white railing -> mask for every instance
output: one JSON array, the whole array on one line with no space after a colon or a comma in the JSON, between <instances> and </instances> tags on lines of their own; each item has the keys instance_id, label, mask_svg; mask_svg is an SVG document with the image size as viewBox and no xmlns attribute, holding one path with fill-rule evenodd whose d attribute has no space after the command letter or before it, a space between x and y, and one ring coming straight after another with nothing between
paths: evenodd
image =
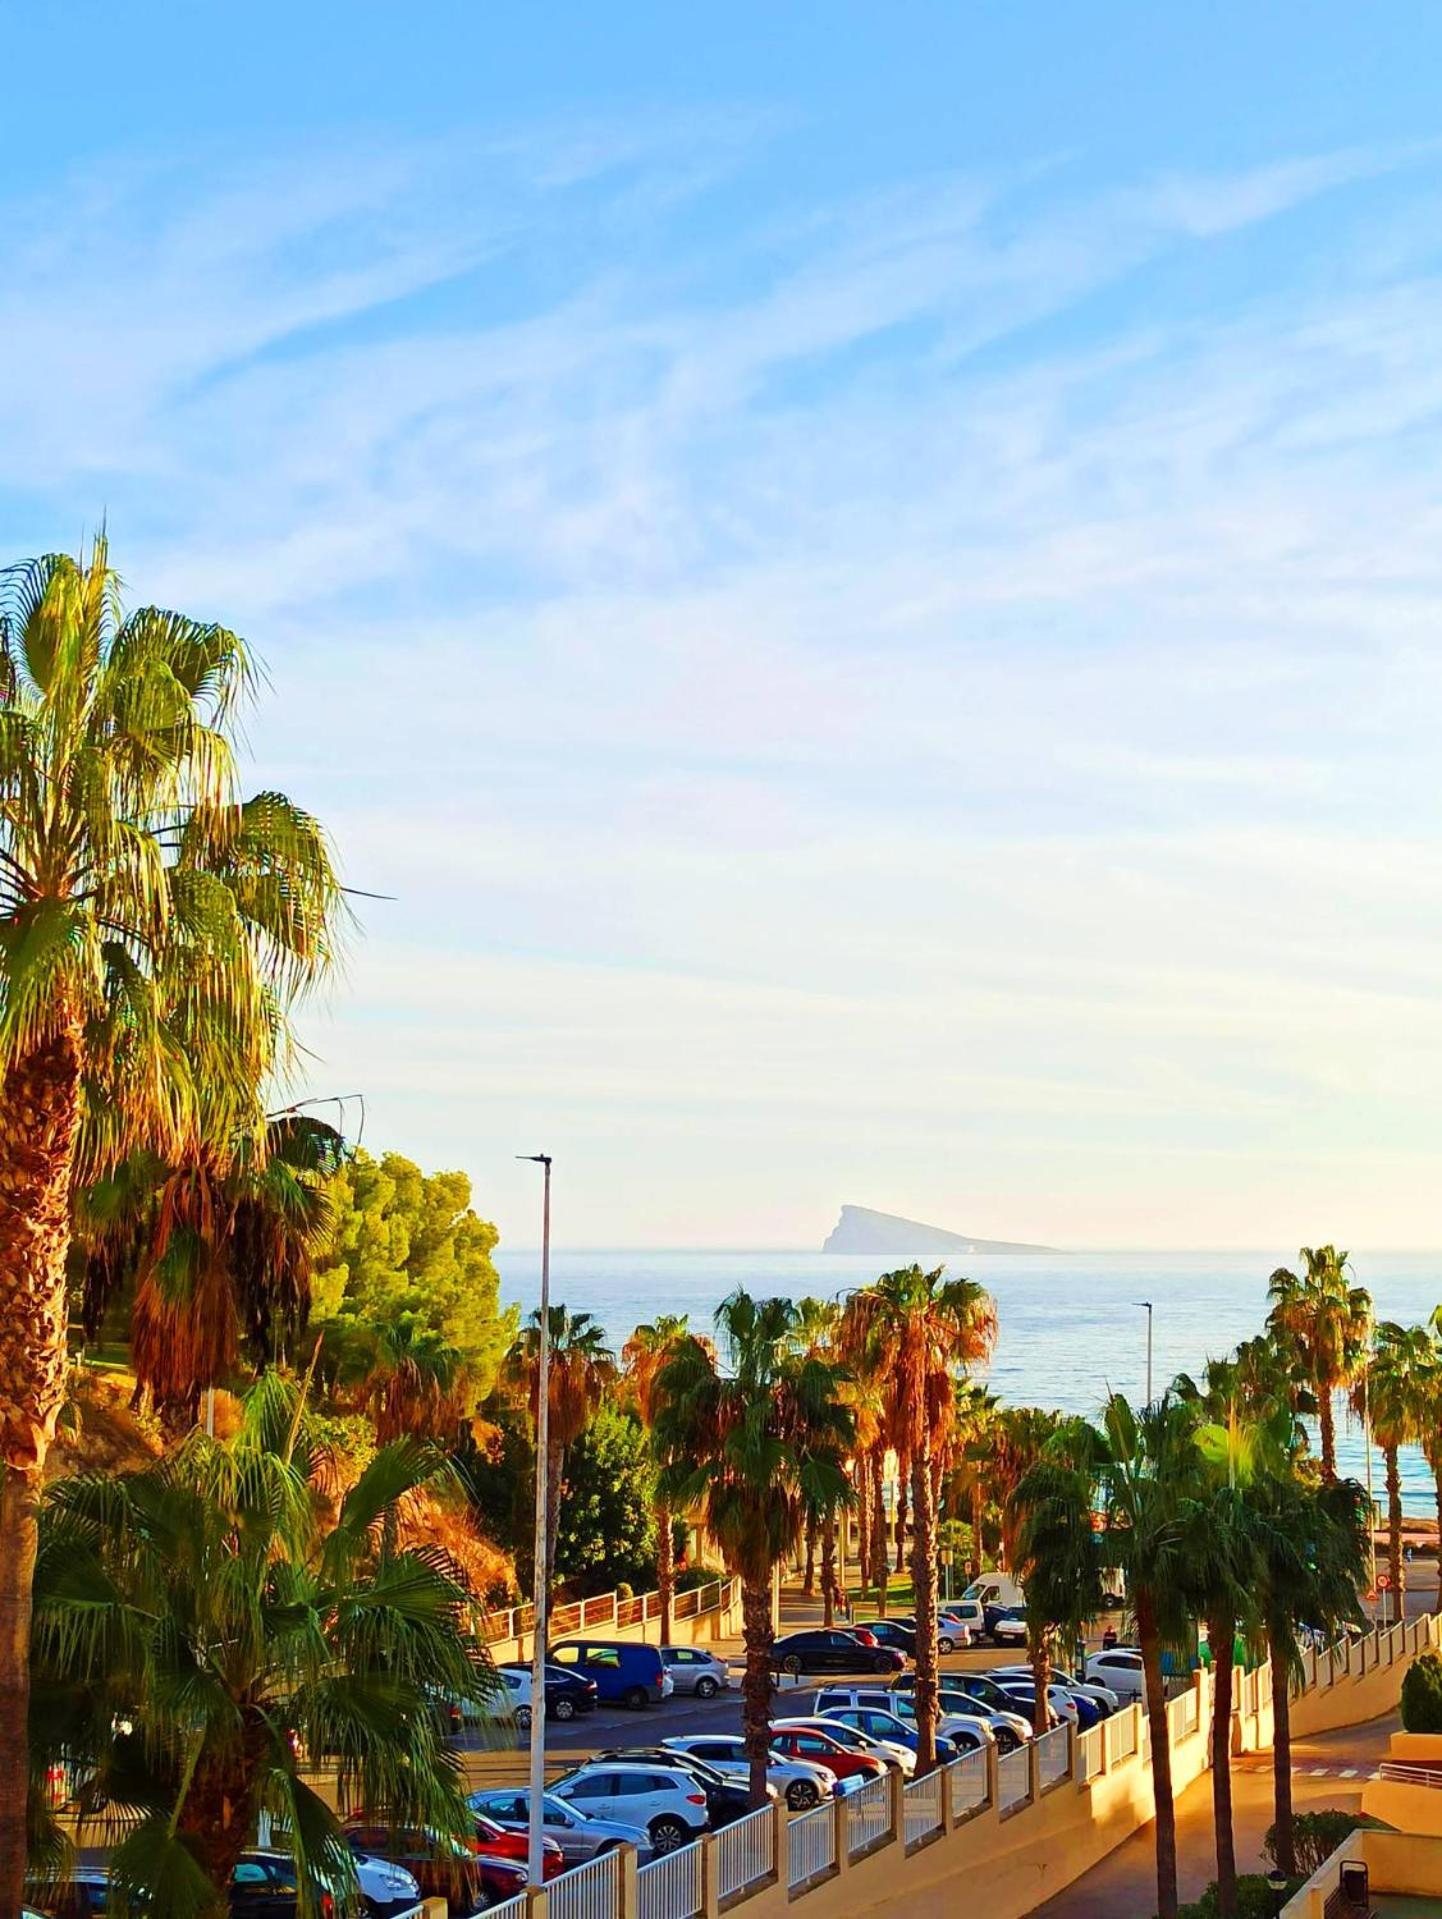
<instances>
[{"instance_id":1,"label":"white railing","mask_svg":"<svg viewBox=\"0 0 1442 1919\"><path fill-rule=\"evenodd\" d=\"M1423 1786L1433 1789L1442 1789L1442 1769L1394 1761L1381 1761L1379 1771L1382 1778L1396 1782Z\"/></svg>"},{"instance_id":2,"label":"white railing","mask_svg":"<svg viewBox=\"0 0 1442 1919\"><path fill-rule=\"evenodd\" d=\"M697 1919L704 1909L701 1845L696 1842L659 1857L639 1868L637 1878L639 1909L638 1919Z\"/></svg>"},{"instance_id":3,"label":"white railing","mask_svg":"<svg viewBox=\"0 0 1442 1919\"><path fill-rule=\"evenodd\" d=\"M1178 1737L1189 1737L1199 1729L1200 1710L1198 1693L1194 1687L1180 1696L1169 1706L1169 1712L1174 1715L1173 1724Z\"/></svg>"},{"instance_id":4,"label":"white railing","mask_svg":"<svg viewBox=\"0 0 1442 1919\"><path fill-rule=\"evenodd\" d=\"M1086 1783L1099 1776L1103 1770L1103 1730L1101 1724L1080 1732L1078 1742L1079 1755L1077 1777Z\"/></svg>"},{"instance_id":5,"label":"white railing","mask_svg":"<svg viewBox=\"0 0 1442 1919\"><path fill-rule=\"evenodd\" d=\"M621 1854L614 1851L602 1855L559 1876L547 1885L547 1919L611 1919L619 1909L621 1893Z\"/></svg>"},{"instance_id":6,"label":"white railing","mask_svg":"<svg viewBox=\"0 0 1442 1919\"><path fill-rule=\"evenodd\" d=\"M997 1767L998 1779L998 1809L1002 1817L1025 1804L1030 1799L1030 1751L1028 1743L999 1758Z\"/></svg>"},{"instance_id":7,"label":"white railing","mask_svg":"<svg viewBox=\"0 0 1442 1919\"><path fill-rule=\"evenodd\" d=\"M722 1828L716 1836L718 1894L723 1901L773 1875L775 1868L775 1816L768 1804Z\"/></svg>"},{"instance_id":8,"label":"white railing","mask_svg":"<svg viewBox=\"0 0 1442 1919\"><path fill-rule=\"evenodd\" d=\"M792 1820L788 1829L788 1885L792 1893L837 1868L838 1804L833 1800ZM651 1915L643 1912L642 1919L669 1919L669 1915Z\"/></svg>"},{"instance_id":9,"label":"white railing","mask_svg":"<svg viewBox=\"0 0 1442 1919\"><path fill-rule=\"evenodd\" d=\"M486 1908L487 1919L525 1919L528 1911L528 1895L523 1891L500 1904Z\"/></svg>"},{"instance_id":10,"label":"white railing","mask_svg":"<svg viewBox=\"0 0 1442 1919\"><path fill-rule=\"evenodd\" d=\"M1036 1742L1038 1761L1039 1787L1043 1793L1067 1777L1071 1768L1071 1729L1066 1723L1051 1729Z\"/></svg>"},{"instance_id":11,"label":"white railing","mask_svg":"<svg viewBox=\"0 0 1442 1919\"><path fill-rule=\"evenodd\" d=\"M653 1591L625 1598L613 1591L576 1602L567 1602L553 1607L549 1618L549 1635L554 1640L577 1632L643 1626L661 1618L660 1593ZM737 1581L725 1577L674 1595L672 1610L673 1623L728 1608L736 1602ZM533 1631L535 1616L533 1604L482 1613L479 1622L480 1634L489 1644L519 1638Z\"/></svg>"},{"instance_id":12,"label":"white railing","mask_svg":"<svg viewBox=\"0 0 1442 1919\"><path fill-rule=\"evenodd\" d=\"M1135 1754L1138 1747L1138 1710L1134 1707L1124 1708L1103 1723L1109 1732L1110 1754L1110 1764L1114 1766Z\"/></svg>"},{"instance_id":13,"label":"white railing","mask_svg":"<svg viewBox=\"0 0 1442 1919\"><path fill-rule=\"evenodd\" d=\"M891 1790L889 1777L873 1780L843 1801L846 1814L848 1859L855 1859L891 1835Z\"/></svg>"},{"instance_id":14,"label":"white railing","mask_svg":"<svg viewBox=\"0 0 1442 1919\"><path fill-rule=\"evenodd\" d=\"M904 1789L904 1841L906 1848L910 1850L941 1831L943 1823L942 1800L943 1782L941 1772L934 1769L919 1779L908 1782Z\"/></svg>"},{"instance_id":15,"label":"white railing","mask_svg":"<svg viewBox=\"0 0 1442 1919\"><path fill-rule=\"evenodd\" d=\"M963 1756L947 1768L951 1799L953 1821L957 1823L985 1807L988 1802L987 1756L984 1751Z\"/></svg>"}]
</instances>

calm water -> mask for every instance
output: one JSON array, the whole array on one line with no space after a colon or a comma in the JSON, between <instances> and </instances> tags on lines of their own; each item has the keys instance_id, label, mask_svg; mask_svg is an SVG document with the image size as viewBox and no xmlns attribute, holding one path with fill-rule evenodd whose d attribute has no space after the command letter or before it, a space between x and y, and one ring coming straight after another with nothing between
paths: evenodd
<instances>
[{"instance_id":1,"label":"calm water","mask_svg":"<svg viewBox=\"0 0 1442 1919\"><path fill-rule=\"evenodd\" d=\"M1157 1389L1180 1370L1193 1371L1259 1330L1264 1317L1267 1275L1279 1264L1294 1264L1295 1248L1272 1253L1147 1253L964 1257L950 1267L985 1284L997 1301L1001 1329L989 1383L1002 1399L1092 1414L1110 1389L1139 1399L1145 1392L1146 1315L1137 1302L1154 1302L1154 1377ZM558 1252L552 1258L552 1298L599 1318L618 1348L633 1326L667 1312L684 1312L703 1328L719 1300L740 1284L757 1293L835 1297L874 1277L888 1263L866 1256L771 1252ZM1358 1281L1369 1288L1379 1317L1420 1322L1442 1301L1442 1253L1393 1253L1353 1258ZM532 1310L539 1290L539 1255L533 1251L503 1249L499 1259L504 1294ZM1406 1509L1429 1515L1435 1510L1431 1476L1419 1454L1402 1462ZM1366 1477L1361 1434L1339 1417L1339 1463L1342 1470ZM1381 1496L1381 1457L1374 1459L1375 1486Z\"/></svg>"}]
</instances>

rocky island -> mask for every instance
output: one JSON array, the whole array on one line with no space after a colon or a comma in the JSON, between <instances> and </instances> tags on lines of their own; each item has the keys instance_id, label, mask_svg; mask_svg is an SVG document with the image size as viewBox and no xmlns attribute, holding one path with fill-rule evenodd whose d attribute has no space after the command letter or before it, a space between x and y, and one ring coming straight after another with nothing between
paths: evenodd
<instances>
[{"instance_id":1,"label":"rocky island","mask_svg":"<svg viewBox=\"0 0 1442 1919\"><path fill-rule=\"evenodd\" d=\"M843 1204L838 1222L821 1248L824 1253L847 1253L892 1256L947 1254L1029 1254L1054 1252L1057 1248L977 1238L863 1207Z\"/></svg>"}]
</instances>

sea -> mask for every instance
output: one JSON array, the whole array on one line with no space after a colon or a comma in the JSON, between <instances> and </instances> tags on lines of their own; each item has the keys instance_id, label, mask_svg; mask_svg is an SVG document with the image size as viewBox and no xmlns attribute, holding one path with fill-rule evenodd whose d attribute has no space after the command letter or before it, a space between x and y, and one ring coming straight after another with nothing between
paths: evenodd
<instances>
[{"instance_id":1,"label":"sea","mask_svg":"<svg viewBox=\"0 0 1442 1919\"><path fill-rule=\"evenodd\" d=\"M999 1337L986 1378L1002 1401L1093 1415L1111 1390L1139 1400L1146 1393L1147 1301L1152 1305L1154 1391L1183 1371L1194 1373L1262 1328L1268 1280L1276 1266L1297 1264L1295 1248L1271 1251L1071 1253L952 1256L947 1269L984 1284L998 1303ZM708 1330L717 1303L739 1286L759 1295L840 1297L902 1260L793 1251L582 1251L552 1247L552 1301L594 1315L618 1350L634 1326L666 1313L686 1313L697 1330ZM1378 1318L1421 1323L1442 1303L1442 1252L1356 1253L1352 1260L1356 1281L1370 1290ZM539 1251L504 1247L497 1253L503 1296L530 1312L539 1298ZM1419 1451L1409 1448L1402 1457L1404 1510L1427 1518L1436 1514L1432 1475ZM1338 1406L1338 1469L1366 1481L1366 1444L1358 1424ZM1382 1458L1373 1452L1375 1494L1382 1497Z\"/></svg>"}]
</instances>

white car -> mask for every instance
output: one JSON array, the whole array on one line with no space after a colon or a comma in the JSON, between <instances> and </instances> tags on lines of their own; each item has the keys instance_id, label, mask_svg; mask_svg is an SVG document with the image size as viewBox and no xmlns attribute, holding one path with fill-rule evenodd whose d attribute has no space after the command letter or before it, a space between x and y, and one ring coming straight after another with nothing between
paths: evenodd
<instances>
[{"instance_id":1,"label":"white car","mask_svg":"<svg viewBox=\"0 0 1442 1919\"><path fill-rule=\"evenodd\" d=\"M657 1853L669 1852L699 1837L708 1826L707 1796L696 1778L681 1767L669 1768L657 1763L600 1759L583 1763L551 1788L551 1795L575 1806L584 1813L619 1820L646 1830Z\"/></svg>"},{"instance_id":2,"label":"white car","mask_svg":"<svg viewBox=\"0 0 1442 1919\"><path fill-rule=\"evenodd\" d=\"M778 1790L791 1810L805 1810L836 1794L837 1776L824 1765L772 1753L768 1761L767 1781ZM749 1775L750 1764L742 1736L726 1734L670 1736L662 1740L662 1745L704 1760L726 1775L744 1782Z\"/></svg>"},{"instance_id":3,"label":"white car","mask_svg":"<svg viewBox=\"0 0 1442 1919\"><path fill-rule=\"evenodd\" d=\"M712 1653L695 1646L661 1646L660 1654L676 1695L688 1694L703 1700L715 1697L718 1691L728 1688L732 1682L728 1663Z\"/></svg>"},{"instance_id":4,"label":"white car","mask_svg":"<svg viewBox=\"0 0 1442 1919\"><path fill-rule=\"evenodd\" d=\"M1001 1689L1020 1701L1016 1709L1025 1716L1030 1715L1034 1696L1034 1684L1028 1668L1025 1676L994 1674L990 1676ZM1048 1701L1053 1719L1064 1718L1075 1724L1080 1717L1076 1699L1070 1690L1054 1683L1048 1687Z\"/></svg>"},{"instance_id":5,"label":"white car","mask_svg":"<svg viewBox=\"0 0 1442 1919\"><path fill-rule=\"evenodd\" d=\"M916 1727L914 1695L883 1688L828 1686L818 1690L814 1697L814 1711L823 1715L840 1708L850 1707L875 1710L898 1719L904 1728L914 1734ZM937 1730L943 1737L956 1740L972 1749L996 1743L996 1734L984 1710L974 1706L961 1711L942 1703ZM877 1736L885 1737L885 1730L878 1726ZM869 1724L863 1730L874 1730Z\"/></svg>"},{"instance_id":6,"label":"white car","mask_svg":"<svg viewBox=\"0 0 1442 1919\"><path fill-rule=\"evenodd\" d=\"M1120 1703L1117 1693L1104 1683L1089 1680L1079 1680L1062 1667L1052 1665L1053 1681L1071 1693L1093 1700L1105 1717L1116 1711ZM1004 1685L1009 1679L1030 1680L1034 1677L1030 1664L990 1668L993 1677Z\"/></svg>"},{"instance_id":7,"label":"white car","mask_svg":"<svg viewBox=\"0 0 1442 1919\"><path fill-rule=\"evenodd\" d=\"M1028 1634L1026 1619L1020 1612L996 1614L988 1631L988 1635L993 1644L1026 1644Z\"/></svg>"},{"instance_id":8,"label":"white car","mask_svg":"<svg viewBox=\"0 0 1442 1919\"><path fill-rule=\"evenodd\" d=\"M1120 1698L1128 1701L1142 1699L1145 1694L1145 1676L1141 1652L1133 1648L1115 1647L1089 1656L1086 1663L1088 1681L1108 1687Z\"/></svg>"},{"instance_id":9,"label":"white car","mask_svg":"<svg viewBox=\"0 0 1442 1919\"><path fill-rule=\"evenodd\" d=\"M969 1647L973 1642L973 1635L970 1627L952 1615L948 1608L942 1607L937 1612L937 1650L940 1655L945 1656L957 1650ZM916 1633L916 1620L914 1615L905 1615L898 1618L897 1623L910 1632Z\"/></svg>"},{"instance_id":10,"label":"white car","mask_svg":"<svg viewBox=\"0 0 1442 1919\"><path fill-rule=\"evenodd\" d=\"M909 1748L875 1739L859 1729L828 1715L812 1715L773 1722L773 1734L779 1731L819 1731L828 1734L857 1751L864 1752L909 1777L915 1772L915 1753Z\"/></svg>"}]
</instances>

